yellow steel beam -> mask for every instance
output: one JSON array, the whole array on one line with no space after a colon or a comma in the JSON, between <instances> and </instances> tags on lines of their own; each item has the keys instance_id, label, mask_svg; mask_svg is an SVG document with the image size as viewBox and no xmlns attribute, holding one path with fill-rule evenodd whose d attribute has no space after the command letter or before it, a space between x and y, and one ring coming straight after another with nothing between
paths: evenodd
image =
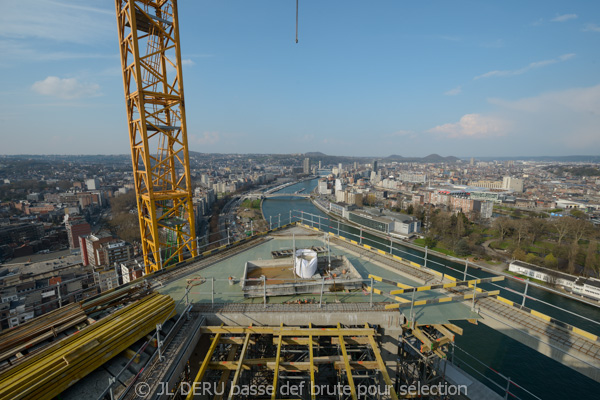
<instances>
[{"instance_id":1,"label":"yellow steel beam","mask_svg":"<svg viewBox=\"0 0 600 400\"><path fill-rule=\"evenodd\" d=\"M433 299L419 300L414 302L414 306L429 305L442 303L449 302L453 302L467 300L475 298L476 299L488 297L495 296L499 294L499 290L494 291L474 294L476 295L471 294L456 296L445 297ZM394 309L403 307L407 306L411 304L410 300L408 303L396 304L387 304L384 309Z\"/></svg>"},{"instance_id":2,"label":"yellow steel beam","mask_svg":"<svg viewBox=\"0 0 600 400\"><path fill-rule=\"evenodd\" d=\"M231 388L228 396L228 400L233 400L235 391L236 391L236 386L241 374L244 361L248 346L251 333L247 333L238 361L238 365L231 384Z\"/></svg>"},{"instance_id":3,"label":"yellow steel beam","mask_svg":"<svg viewBox=\"0 0 600 400\"><path fill-rule=\"evenodd\" d=\"M470 286L474 284L487 283L492 282L496 282L504 280L504 276L496 276L496 277L477 279L463 281L459 281L450 283L434 285L430 285L412 288L408 288L395 290L390 291L390 294L402 294L414 292L429 291L429 290L450 288L463 285L467 285Z\"/></svg>"},{"instance_id":4,"label":"yellow steel beam","mask_svg":"<svg viewBox=\"0 0 600 400\"><path fill-rule=\"evenodd\" d=\"M448 324L443 324L444 327L451 331L456 333L460 335L463 335L463 328L451 323L446 323Z\"/></svg>"},{"instance_id":5,"label":"yellow steel beam","mask_svg":"<svg viewBox=\"0 0 600 400\"><path fill-rule=\"evenodd\" d=\"M371 286L367 286L367 290L369 291L373 291L373 293L386 297L399 302L402 303L410 303L411 301L407 299L400 297L396 296L392 296L386 293L379 289L370 287Z\"/></svg>"},{"instance_id":6,"label":"yellow steel beam","mask_svg":"<svg viewBox=\"0 0 600 400\"><path fill-rule=\"evenodd\" d=\"M455 338L455 334L443 325L441 324L435 324L434 327L436 329L451 341L454 342Z\"/></svg>"},{"instance_id":7,"label":"yellow steel beam","mask_svg":"<svg viewBox=\"0 0 600 400\"><path fill-rule=\"evenodd\" d=\"M225 388L231 372L230 370L224 370L217 385L216 392L217 393L213 399L214 400L222 400ZM228 354L227 359L230 362L234 360L239 346L237 344L233 344Z\"/></svg>"},{"instance_id":8,"label":"yellow steel beam","mask_svg":"<svg viewBox=\"0 0 600 400\"><path fill-rule=\"evenodd\" d=\"M340 347L344 361L346 369L346 373L351 392L352 399L357 400L356 387L355 389L354 381L352 375L352 370L350 364L349 358L347 353L344 341L344 337L341 331L342 331L340 323L338 323L337 326L339 333Z\"/></svg>"},{"instance_id":9,"label":"yellow steel beam","mask_svg":"<svg viewBox=\"0 0 600 400\"><path fill-rule=\"evenodd\" d=\"M271 327L259 326L255 327L229 326L205 326L200 328L202 333L209 333L213 334L217 333L228 334L255 334L262 335L267 334L298 337L305 337L310 335L315 336L339 336L340 332L337 328L312 328L288 327ZM367 336L371 334L376 334L374 329L356 328L344 328L342 331L344 336Z\"/></svg>"},{"instance_id":10,"label":"yellow steel beam","mask_svg":"<svg viewBox=\"0 0 600 400\"><path fill-rule=\"evenodd\" d=\"M397 400L398 398L393 383L390 378L385 363L382 358L377 344L374 337L370 334L369 340L372 350L374 354L385 383L390 391L390 394L393 400ZM368 328L368 322L364 326Z\"/></svg>"},{"instance_id":11,"label":"yellow steel beam","mask_svg":"<svg viewBox=\"0 0 600 400\"><path fill-rule=\"evenodd\" d=\"M192 384L192 388L195 383L200 383L205 373L209 367L213 354L220 340L221 334L217 333L212 342L207 352L199 370ZM190 400L193 399L194 394L192 390L186 397L186 400Z\"/></svg>"},{"instance_id":12,"label":"yellow steel beam","mask_svg":"<svg viewBox=\"0 0 600 400\"><path fill-rule=\"evenodd\" d=\"M299 345L306 346L310 343L310 339L306 337L283 337L283 345ZM358 345L359 344L368 344L369 342L367 336L360 336L356 337L350 336L345 336L345 340L346 344ZM331 337L331 342L334 346L339 344L339 337ZM274 338L273 345L277 345L277 338ZM223 342L227 339L223 338L221 342Z\"/></svg>"},{"instance_id":13,"label":"yellow steel beam","mask_svg":"<svg viewBox=\"0 0 600 400\"><path fill-rule=\"evenodd\" d=\"M154 294L146 297L85 328L76 335L69 336L32 355L17 365L3 371L0 375L0 399L17 398L30 398L43 399L55 397L75 382L126 349L132 344L152 331L158 323L162 323L174 309L174 301L168 296Z\"/></svg>"},{"instance_id":14,"label":"yellow steel beam","mask_svg":"<svg viewBox=\"0 0 600 400\"><path fill-rule=\"evenodd\" d=\"M315 371L314 364L313 343L312 336L313 335L309 334L308 347L309 345L309 361L310 367L309 365L310 371L310 389L311 399L314 400L316 399L315 388ZM309 323L309 329L312 330L312 323Z\"/></svg>"},{"instance_id":15,"label":"yellow steel beam","mask_svg":"<svg viewBox=\"0 0 600 400\"><path fill-rule=\"evenodd\" d=\"M281 351L282 341L282 335L279 335L278 343L277 347L276 360L275 365L273 382L272 389L272 394L271 399L274 400L277 398L278 388L278 383L279 367ZM283 323L281 325L283 328Z\"/></svg>"},{"instance_id":16,"label":"yellow steel beam","mask_svg":"<svg viewBox=\"0 0 600 400\"><path fill-rule=\"evenodd\" d=\"M373 278L376 281L396 286L405 289L409 289L413 287L409 285L408 285L398 282L384 278L370 274L368 276L369 279Z\"/></svg>"},{"instance_id":17,"label":"yellow steel beam","mask_svg":"<svg viewBox=\"0 0 600 400\"><path fill-rule=\"evenodd\" d=\"M310 371L311 366L309 362L304 361L298 362L288 362L280 361L278 365L275 360L269 361L257 360L253 362L249 362L249 360L245 360L242 367L243 370L252 370L252 367L263 367L270 370L289 371ZM209 369L214 370L232 371L237 369L239 363L236 361L213 361L209 363ZM349 361L351 370L368 370L379 369L379 364L375 361ZM343 361L322 360L314 359L313 365L314 371L318 371L318 366L325 364L332 364L336 370L346 370L346 363Z\"/></svg>"}]
</instances>

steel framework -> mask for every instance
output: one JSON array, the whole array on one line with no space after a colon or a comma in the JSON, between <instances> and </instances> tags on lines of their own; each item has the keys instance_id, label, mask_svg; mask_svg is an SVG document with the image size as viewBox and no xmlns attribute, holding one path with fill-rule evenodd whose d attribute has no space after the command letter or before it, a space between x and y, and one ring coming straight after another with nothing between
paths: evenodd
<instances>
[{"instance_id":1,"label":"steel framework","mask_svg":"<svg viewBox=\"0 0 600 400\"><path fill-rule=\"evenodd\" d=\"M385 398L398 399L394 383L388 374L386 364L380 353L376 330L368 325L364 327L324 327L285 327L277 327L205 326L200 329L203 334L214 335L192 384L201 388L200 382L213 385L222 393L213 398L249 398L235 393L238 386L271 388L269 394L249 397L278 399L283 385L290 385L306 389L296 393L292 397L316 399L380 399L378 394L365 394L357 392L357 386L379 388L379 392L385 392ZM336 388L338 384L350 389L341 393L323 389ZM192 400L195 396L190 391L186 399Z\"/></svg>"},{"instance_id":2,"label":"steel framework","mask_svg":"<svg viewBox=\"0 0 600 400\"><path fill-rule=\"evenodd\" d=\"M178 21L176 0L116 0L116 9L126 105L139 222L146 273L154 272L175 261L182 261L185 252L196 255L195 231L184 101Z\"/></svg>"}]
</instances>

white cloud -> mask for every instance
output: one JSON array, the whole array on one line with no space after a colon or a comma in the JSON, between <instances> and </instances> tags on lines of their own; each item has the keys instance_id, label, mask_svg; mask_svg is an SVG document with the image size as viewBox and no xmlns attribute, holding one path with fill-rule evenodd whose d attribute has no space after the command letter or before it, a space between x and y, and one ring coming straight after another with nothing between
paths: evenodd
<instances>
[{"instance_id":1,"label":"white cloud","mask_svg":"<svg viewBox=\"0 0 600 400\"><path fill-rule=\"evenodd\" d=\"M535 21L530 24L532 26L540 26L542 25L544 21L543 18L539 18L539 19Z\"/></svg>"},{"instance_id":2,"label":"white cloud","mask_svg":"<svg viewBox=\"0 0 600 400\"><path fill-rule=\"evenodd\" d=\"M191 66L195 65L195 62L193 60L189 59L182 59L181 62L182 66Z\"/></svg>"},{"instance_id":3,"label":"white cloud","mask_svg":"<svg viewBox=\"0 0 600 400\"><path fill-rule=\"evenodd\" d=\"M451 138L481 138L499 136L503 136L506 132L509 124L502 119L494 116L487 116L479 114L465 114L457 123L448 123L440 125L428 130L429 133L441 134Z\"/></svg>"},{"instance_id":4,"label":"white cloud","mask_svg":"<svg viewBox=\"0 0 600 400\"><path fill-rule=\"evenodd\" d=\"M39 1L12 1L3 3L3 9L0 15L0 36L19 39L30 38L35 38L60 42L88 44L97 44L100 38L107 39L114 37L114 27L115 23L114 8L99 8L86 6L86 2L81 2L82 6L56 1L41 0Z\"/></svg>"},{"instance_id":5,"label":"white cloud","mask_svg":"<svg viewBox=\"0 0 600 400\"><path fill-rule=\"evenodd\" d=\"M530 113L553 112L561 110L567 110L584 115L591 115L600 116L600 85L586 88L576 88L553 92L544 93L538 96L511 101L494 98L489 99L490 103L507 109Z\"/></svg>"},{"instance_id":6,"label":"white cloud","mask_svg":"<svg viewBox=\"0 0 600 400\"><path fill-rule=\"evenodd\" d=\"M460 94L462 90L460 85L457 87L452 89L445 92L444 91L444 95L450 96L454 96Z\"/></svg>"},{"instance_id":7,"label":"white cloud","mask_svg":"<svg viewBox=\"0 0 600 400\"><path fill-rule=\"evenodd\" d=\"M588 23L590 24L586 24L586 25L583 29L583 31L590 32L600 32L600 26L597 26L599 25Z\"/></svg>"},{"instance_id":8,"label":"white cloud","mask_svg":"<svg viewBox=\"0 0 600 400\"><path fill-rule=\"evenodd\" d=\"M62 99L72 99L95 96L99 94L99 85L92 83L86 83L80 82L75 78L66 78L62 79L54 76L50 76L43 80L35 82L32 86L32 89L39 94L55 97Z\"/></svg>"},{"instance_id":9,"label":"white cloud","mask_svg":"<svg viewBox=\"0 0 600 400\"><path fill-rule=\"evenodd\" d=\"M578 18L579 17L575 14L565 14L561 15L558 15L554 18L549 21L553 22L564 22L569 20Z\"/></svg>"},{"instance_id":10,"label":"white cloud","mask_svg":"<svg viewBox=\"0 0 600 400\"><path fill-rule=\"evenodd\" d=\"M193 144L204 145L212 145L217 143L220 139L220 133L218 132L210 132L206 131L201 135L191 135L191 140Z\"/></svg>"},{"instance_id":11,"label":"white cloud","mask_svg":"<svg viewBox=\"0 0 600 400\"><path fill-rule=\"evenodd\" d=\"M412 135L414 134L414 132L410 130L399 130L397 131L392 133L386 136L391 137L402 137Z\"/></svg>"},{"instance_id":12,"label":"white cloud","mask_svg":"<svg viewBox=\"0 0 600 400\"><path fill-rule=\"evenodd\" d=\"M541 68L550 65L566 61L576 56L573 52L559 56L558 58L533 62L524 67L518 69L512 70L493 70L478 76L474 77L474 80L485 78L494 77L511 76L520 75L525 73L531 70Z\"/></svg>"},{"instance_id":13,"label":"white cloud","mask_svg":"<svg viewBox=\"0 0 600 400\"><path fill-rule=\"evenodd\" d=\"M600 85L583 88L575 88L559 91L543 93L537 96L515 100L489 99L490 104L497 106L495 113L511 121L514 134L524 141L528 140L530 144L522 143L533 148L547 144L551 144L560 149L567 149L584 153L600 151Z\"/></svg>"}]
</instances>

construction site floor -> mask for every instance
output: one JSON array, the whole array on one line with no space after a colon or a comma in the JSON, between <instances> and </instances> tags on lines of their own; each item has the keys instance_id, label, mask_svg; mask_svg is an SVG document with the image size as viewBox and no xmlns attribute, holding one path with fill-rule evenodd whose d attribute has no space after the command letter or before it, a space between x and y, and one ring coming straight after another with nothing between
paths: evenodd
<instances>
[{"instance_id":1,"label":"construction site floor","mask_svg":"<svg viewBox=\"0 0 600 400\"><path fill-rule=\"evenodd\" d=\"M230 303L263 304L263 298L244 298L239 281L247 261L272 258L271 251L293 248L295 242L291 236L279 236L273 239L169 283L158 290L162 293L168 294L177 300L183 296L189 278L200 277L206 279L204 284L192 288L189 298L192 303ZM402 264L395 260L364 250L360 246L342 247L332 242L330 246L332 255L345 255L364 279L366 286L371 285L367 275L372 274L413 286L423 285L423 272ZM423 324L437 324L455 320L477 318L470 308L460 303L435 304L415 307L414 311L418 321ZM365 290L350 292L324 293L323 304L352 303L370 303L371 295ZM320 293L292 296L268 297L267 304L319 303ZM296 248L308 248L312 246L327 246L327 242L321 237L311 238L295 239ZM447 294L439 291L416 292L415 300L428 299L447 296ZM375 288L388 292L398 287L379 282L374 282ZM388 302L391 300L373 293L373 302ZM408 278L406 271L414 270L415 280ZM210 278L215 278L214 287L214 300L211 289L213 283ZM395 265L401 268L402 274L398 273L393 267ZM227 279L233 276L235 284L231 285ZM409 309L399 309L407 314ZM409 301L412 297L405 296Z\"/></svg>"}]
</instances>

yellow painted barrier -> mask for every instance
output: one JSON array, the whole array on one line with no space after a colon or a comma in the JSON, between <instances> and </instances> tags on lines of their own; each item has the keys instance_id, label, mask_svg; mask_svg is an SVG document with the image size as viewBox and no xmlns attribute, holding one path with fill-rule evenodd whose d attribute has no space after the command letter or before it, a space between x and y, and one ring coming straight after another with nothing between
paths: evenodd
<instances>
[{"instance_id":1,"label":"yellow painted barrier","mask_svg":"<svg viewBox=\"0 0 600 400\"><path fill-rule=\"evenodd\" d=\"M511 305L509 306L514 306L514 302L511 301L503 297L499 296L497 296L497 299L506 304Z\"/></svg>"},{"instance_id":2,"label":"yellow painted barrier","mask_svg":"<svg viewBox=\"0 0 600 400\"><path fill-rule=\"evenodd\" d=\"M548 316L539 312L534 310L530 310L530 312L531 314L543 319L550 322L551 321L551 317Z\"/></svg>"},{"instance_id":3,"label":"yellow painted barrier","mask_svg":"<svg viewBox=\"0 0 600 400\"><path fill-rule=\"evenodd\" d=\"M597 341L598 340L598 336L590 333L578 328L574 327L573 328L573 332L589 339L593 341Z\"/></svg>"}]
</instances>

